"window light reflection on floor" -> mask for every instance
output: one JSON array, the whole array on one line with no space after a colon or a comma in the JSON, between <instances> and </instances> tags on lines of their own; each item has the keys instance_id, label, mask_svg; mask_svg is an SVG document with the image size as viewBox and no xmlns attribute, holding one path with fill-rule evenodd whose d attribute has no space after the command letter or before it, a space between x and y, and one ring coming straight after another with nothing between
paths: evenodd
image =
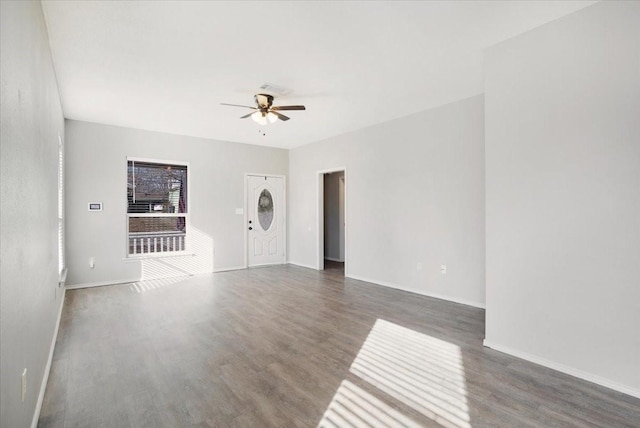
<instances>
[{"instance_id":1,"label":"window light reflection on floor","mask_svg":"<svg viewBox=\"0 0 640 428\"><path fill-rule=\"evenodd\" d=\"M147 292L163 288L170 285L177 284L184 281L189 278L189 276L184 276L180 277L175 277L160 279L151 280L139 281L129 284L129 289L140 294L141 293Z\"/></svg>"},{"instance_id":2,"label":"window light reflection on floor","mask_svg":"<svg viewBox=\"0 0 640 428\"><path fill-rule=\"evenodd\" d=\"M348 380L344 380L338 389L318 426L323 428L328 427L398 427L417 428L421 426Z\"/></svg>"},{"instance_id":3,"label":"window light reflection on floor","mask_svg":"<svg viewBox=\"0 0 640 428\"><path fill-rule=\"evenodd\" d=\"M378 318L350 368L352 373L427 417L444 426L454 428L471 428L468 412L465 376L460 348L453 344L409 329Z\"/></svg>"}]
</instances>

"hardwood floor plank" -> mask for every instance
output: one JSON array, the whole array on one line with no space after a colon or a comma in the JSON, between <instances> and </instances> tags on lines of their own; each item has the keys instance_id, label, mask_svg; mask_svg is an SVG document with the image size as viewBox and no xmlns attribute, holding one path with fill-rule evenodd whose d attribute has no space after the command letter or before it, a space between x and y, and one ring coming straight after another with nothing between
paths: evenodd
<instances>
[{"instance_id":1,"label":"hardwood floor plank","mask_svg":"<svg viewBox=\"0 0 640 428\"><path fill-rule=\"evenodd\" d=\"M640 400L483 347L484 310L344 278L340 269L330 268L321 272L294 266L280 266L228 272L179 279L68 291L39 424L43 427L302 427L360 424L364 426L397 426L514 427L640 427Z\"/></svg>"}]
</instances>

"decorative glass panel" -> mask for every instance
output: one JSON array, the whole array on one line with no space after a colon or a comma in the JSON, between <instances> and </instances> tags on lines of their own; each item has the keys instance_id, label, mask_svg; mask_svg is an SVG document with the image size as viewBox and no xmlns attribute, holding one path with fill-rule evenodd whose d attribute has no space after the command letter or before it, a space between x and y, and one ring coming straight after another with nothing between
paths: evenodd
<instances>
[{"instance_id":1,"label":"decorative glass panel","mask_svg":"<svg viewBox=\"0 0 640 428\"><path fill-rule=\"evenodd\" d=\"M260 194L258 201L258 216L259 222L264 231L268 230L272 223L274 214L273 199L271 193L265 188Z\"/></svg>"}]
</instances>

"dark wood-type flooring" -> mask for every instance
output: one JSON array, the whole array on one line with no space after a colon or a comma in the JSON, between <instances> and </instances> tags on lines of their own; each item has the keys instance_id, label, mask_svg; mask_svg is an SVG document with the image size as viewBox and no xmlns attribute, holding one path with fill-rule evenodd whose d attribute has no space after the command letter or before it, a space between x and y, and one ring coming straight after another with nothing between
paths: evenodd
<instances>
[{"instance_id":1,"label":"dark wood-type flooring","mask_svg":"<svg viewBox=\"0 0 640 428\"><path fill-rule=\"evenodd\" d=\"M40 427L246 427L381 426L520 427L640 427L640 400L483 347L484 310L344 278L339 264L323 272L287 265L183 278L68 291L39 423Z\"/></svg>"}]
</instances>

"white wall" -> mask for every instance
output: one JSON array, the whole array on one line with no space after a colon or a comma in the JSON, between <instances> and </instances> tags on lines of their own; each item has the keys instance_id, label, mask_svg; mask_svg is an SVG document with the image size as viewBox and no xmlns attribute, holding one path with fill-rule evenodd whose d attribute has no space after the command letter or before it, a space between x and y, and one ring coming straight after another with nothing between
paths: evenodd
<instances>
[{"instance_id":1,"label":"white wall","mask_svg":"<svg viewBox=\"0 0 640 428\"><path fill-rule=\"evenodd\" d=\"M47 364L62 303L63 289L58 287L57 203L58 163L58 135L64 136L64 124L46 29L40 2L2 2L0 6L0 69L1 82L0 187L0 260L0 427L29 427L37 411L39 394L47 371ZM27 368L27 392L24 403L21 400L21 373Z\"/></svg>"},{"instance_id":2,"label":"white wall","mask_svg":"<svg viewBox=\"0 0 640 428\"><path fill-rule=\"evenodd\" d=\"M244 216L235 214L235 209L244 207L244 174L252 172L287 175L288 157L286 150L223 142L77 121L67 120L67 204L69 285L96 284L202 273L244 266ZM195 242L195 257L172 257L139 261L126 260L126 183L127 177L126 156L190 162L189 201L191 220L189 235ZM103 202L103 212L87 212L87 202ZM95 257L95 268L89 268L89 257Z\"/></svg>"},{"instance_id":3,"label":"white wall","mask_svg":"<svg viewBox=\"0 0 640 428\"><path fill-rule=\"evenodd\" d=\"M346 166L346 259L347 275L385 285L480 306L484 305L484 131L483 96L472 98L291 150L289 160L289 236L290 262L305 266L318 267L317 209L318 171ZM440 264L448 264L447 276L440 273ZM417 270L417 263L422 263L422 270Z\"/></svg>"},{"instance_id":4,"label":"white wall","mask_svg":"<svg viewBox=\"0 0 640 428\"><path fill-rule=\"evenodd\" d=\"M343 215L344 203L344 195L340 187L344 185L340 181L344 179L344 172L326 173L324 179L324 197L323 201L324 207L324 258L336 261L344 261L343 247L344 245L344 219Z\"/></svg>"},{"instance_id":5,"label":"white wall","mask_svg":"<svg viewBox=\"0 0 640 428\"><path fill-rule=\"evenodd\" d=\"M488 345L627 392L640 397L640 2L602 2L491 48L486 54L486 86L487 286L486 341Z\"/></svg>"}]
</instances>

